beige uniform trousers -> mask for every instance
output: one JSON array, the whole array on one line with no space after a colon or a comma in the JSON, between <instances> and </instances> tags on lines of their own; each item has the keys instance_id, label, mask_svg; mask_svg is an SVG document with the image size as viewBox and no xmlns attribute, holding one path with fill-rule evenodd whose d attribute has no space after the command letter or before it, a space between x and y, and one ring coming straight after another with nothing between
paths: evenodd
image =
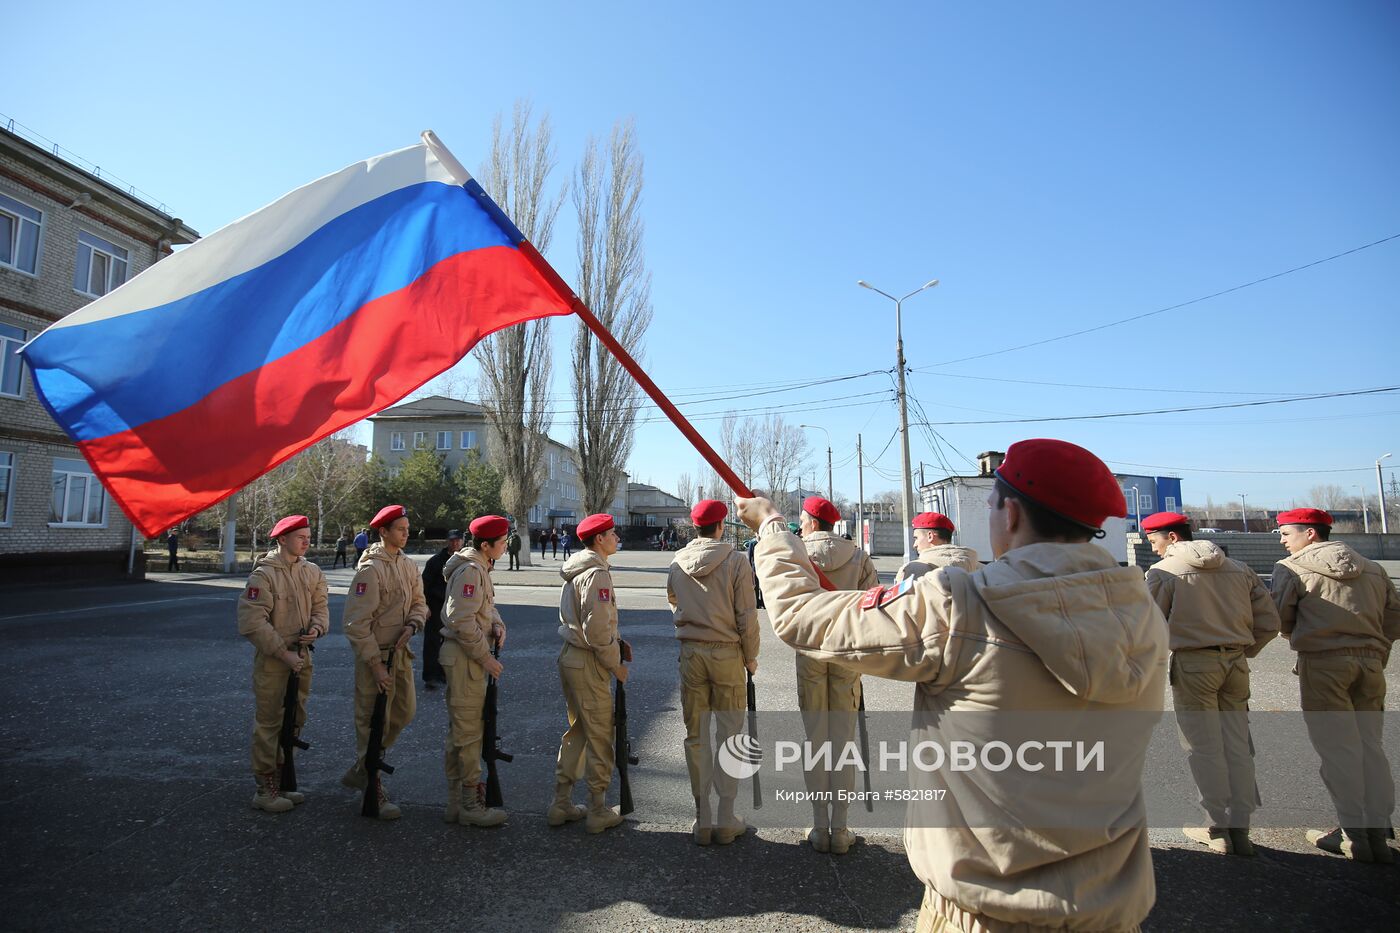
<instances>
[{"instance_id":1,"label":"beige uniform trousers","mask_svg":"<svg viewBox=\"0 0 1400 933\"><path fill-rule=\"evenodd\" d=\"M566 644L560 654L558 663L569 725L562 738L557 760L556 782L573 784L584 776L590 793L604 794L610 784L615 761L613 741L614 717L613 700L610 688L611 674L598 661L593 650Z\"/></svg>"},{"instance_id":2,"label":"beige uniform trousers","mask_svg":"<svg viewBox=\"0 0 1400 933\"><path fill-rule=\"evenodd\" d=\"M473 794L481 778L484 729L483 716L487 679L483 666L465 655L455 640L445 640L440 652L441 663L446 676L446 699L449 722L444 755L445 772L449 786L465 785Z\"/></svg>"},{"instance_id":3,"label":"beige uniform trousers","mask_svg":"<svg viewBox=\"0 0 1400 933\"><path fill-rule=\"evenodd\" d=\"M251 747L251 765L255 777L277 771L282 763L283 756L280 741L286 691L290 670L280 659L256 652L254 656L252 682L255 710ZM312 678L311 652L306 652L304 665L300 674L296 720L296 731L299 736L306 719L306 706Z\"/></svg>"},{"instance_id":4,"label":"beige uniform trousers","mask_svg":"<svg viewBox=\"0 0 1400 933\"><path fill-rule=\"evenodd\" d=\"M1182 748L1186 751L1189 766L1200 795L1199 800L1213 827L1248 829L1250 816L1259 803L1248 717L1250 690L1248 665L1242 648L1204 648L1173 651L1169 674Z\"/></svg>"},{"instance_id":5,"label":"beige uniform trousers","mask_svg":"<svg viewBox=\"0 0 1400 933\"><path fill-rule=\"evenodd\" d=\"M1297 667L1300 681L1301 703L1312 743L1321 760L1321 775L1336 808L1341 826L1348 828L1388 828L1396 800L1393 777L1382 746L1382 722L1386 688L1383 663L1376 653L1365 648L1300 653Z\"/></svg>"},{"instance_id":6,"label":"beige uniform trousers","mask_svg":"<svg viewBox=\"0 0 1400 933\"><path fill-rule=\"evenodd\" d=\"M914 933L1053 933L1067 929L1064 925L1048 926L1009 923L965 910L948 900L941 898L926 886ZM1138 933L1140 926L1135 925L1103 933Z\"/></svg>"},{"instance_id":7,"label":"beige uniform trousers","mask_svg":"<svg viewBox=\"0 0 1400 933\"><path fill-rule=\"evenodd\" d=\"M393 649L381 649L381 660L386 662L392 652L394 657L390 683L387 689L386 716L382 739L382 747L386 754L402 731L414 718L416 711L416 698L412 660L415 656L406 645L395 653ZM356 774L364 774L364 757L367 749L371 722L378 690L369 666L358 659L355 664L355 719L357 750L355 769Z\"/></svg>"},{"instance_id":8,"label":"beige uniform trousers","mask_svg":"<svg viewBox=\"0 0 1400 933\"><path fill-rule=\"evenodd\" d=\"M746 705L745 668L739 643L682 640L679 662L682 710L686 731L684 749L693 797L708 797L712 785L720 798L734 798L737 794L737 780L715 765L718 747L740 730ZM711 722L714 726L714 740L711 744Z\"/></svg>"},{"instance_id":9,"label":"beige uniform trousers","mask_svg":"<svg viewBox=\"0 0 1400 933\"><path fill-rule=\"evenodd\" d=\"M798 699L807 739L816 755L824 744L830 743L832 763L841 759L849 743L856 741L857 717L862 689L860 675L837 663L815 660L799 653L796 657ZM827 771L817 766L803 772L807 789L812 792L830 792L833 796L840 790L851 791L855 788L856 769L849 766L837 771Z\"/></svg>"}]
</instances>

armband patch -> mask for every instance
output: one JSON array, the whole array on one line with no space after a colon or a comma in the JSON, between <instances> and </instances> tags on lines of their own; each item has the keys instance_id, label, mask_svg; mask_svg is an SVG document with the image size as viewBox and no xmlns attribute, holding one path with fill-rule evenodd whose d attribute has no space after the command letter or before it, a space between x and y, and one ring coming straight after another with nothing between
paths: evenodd
<instances>
[{"instance_id":1,"label":"armband patch","mask_svg":"<svg viewBox=\"0 0 1400 933\"><path fill-rule=\"evenodd\" d=\"M367 587L367 583L363 582L358 582L355 587L355 596L362 596L366 593Z\"/></svg>"},{"instance_id":2,"label":"armband patch","mask_svg":"<svg viewBox=\"0 0 1400 933\"><path fill-rule=\"evenodd\" d=\"M258 587L249 587L247 591L247 599L252 600L258 599L260 591Z\"/></svg>"},{"instance_id":3,"label":"armband patch","mask_svg":"<svg viewBox=\"0 0 1400 933\"><path fill-rule=\"evenodd\" d=\"M473 597L475 588L474 584L466 583L463 586L462 596L466 597Z\"/></svg>"},{"instance_id":4,"label":"armband patch","mask_svg":"<svg viewBox=\"0 0 1400 933\"><path fill-rule=\"evenodd\" d=\"M600 588L598 592L599 601L606 602L611 601L610 590L607 588Z\"/></svg>"}]
</instances>

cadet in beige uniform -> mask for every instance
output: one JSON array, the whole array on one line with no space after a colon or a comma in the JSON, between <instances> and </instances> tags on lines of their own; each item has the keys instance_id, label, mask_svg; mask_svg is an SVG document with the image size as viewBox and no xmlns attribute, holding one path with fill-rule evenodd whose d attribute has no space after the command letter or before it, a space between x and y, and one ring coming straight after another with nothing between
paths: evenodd
<instances>
[{"instance_id":1,"label":"cadet in beige uniform","mask_svg":"<svg viewBox=\"0 0 1400 933\"><path fill-rule=\"evenodd\" d=\"M894 581L898 583L907 578L920 576L937 568L947 566L956 566L971 572L980 568L978 555L975 549L952 544L952 537L956 530L954 523L945 515L935 512L926 512L916 515L911 524L914 530L914 544L919 557L903 565Z\"/></svg>"},{"instance_id":2,"label":"cadet in beige uniform","mask_svg":"<svg viewBox=\"0 0 1400 933\"><path fill-rule=\"evenodd\" d=\"M446 696L449 724L444 757L449 797L443 821L483 827L498 826L507 820L506 811L486 807L476 793L482 770L483 715L488 677L499 678L504 666L492 654L493 646L505 643L505 626L496 608L490 572L494 562L504 554L509 523L500 516L482 516L470 523L471 543L448 558L443 570L446 586L440 658L446 677Z\"/></svg>"},{"instance_id":3,"label":"cadet in beige uniform","mask_svg":"<svg viewBox=\"0 0 1400 933\"><path fill-rule=\"evenodd\" d=\"M279 784L282 753L280 738L289 673L300 672L295 732L299 735L306 719L306 704L312 677L311 654L304 649L328 632L327 585L321 568L303 558L311 543L307 516L297 515L284 517L272 529L269 536L278 545L257 560L237 609L238 630L255 648L252 678L255 712L251 751L252 769L258 789L251 806L272 813L286 812L305 800L302 792L281 790Z\"/></svg>"},{"instance_id":4,"label":"cadet in beige uniform","mask_svg":"<svg viewBox=\"0 0 1400 933\"><path fill-rule=\"evenodd\" d=\"M690 517L699 535L678 553L668 571L667 591L681 648L679 662L682 710L686 729L685 754L697 815L691 834L698 845L729 844L748 827L734 812L738 781L716 765L717 748L740 730L746 705L745 668L752 674L758 669L759 635L753 576L746 556L721 539L727 507L717 500L702 500L693 509ZM712 785L718 796L718 819L712 821L710 795ZM713 718L716 728L712 746L709 727Z\"/></svg>"},{"instance_id":5,"label":"cadet in beige uniform","mask_svg":"<svg viewBox=\"0 0 1400 933\"><path fill-rule=\"evenodd\" d=\"M611 515L595 514L583 519L577 530L584 548L566 562L560 572L565 581L561 590L559 633L564 642L558 661L569 725L562 738L557 760L555 797L546 815L551 827L584 817L584 810L571 802L572 786L584 776L590 793L585 825L590 833L600 833L623 822L620 812L606 805L605 798L615 764L613 741L613 702L609 687L612 678L626 684L631 651L618 635L616 597L608 567L608 558L618 550L618 538Z\"/></svg>"},{"instance_id":6,"label":"cadet in beige uniform","mask_svg":"<svg viewBox=\"0 0 1400 933\"><path fill-rule=\"evenodd\" d=\"M1280 542L1291 555L1275 565L1271 586L1284 633L1297 653L1301 699L1310 738L1321 759L1321 775L1337 811L1340 829L1307 832L1308 839L1320 848L1363 862L1391 863L1395 859L1387 842L1395 800L1393 777L1382 744L1382 720L1386 691L1385 668L1394 641L1400 637L1400 596L1383 568L1342 543L1329 541L1333 517L1321 509L1302 508L1278 514ZM1351 717L1336 714L1351 712L1362 714ZM1308 717L1309 712L1329 714Z\"/></svg>"},{"instance_id":7,"label":"cadet in beige uniform","mask_svg":"<svg viewBox=\"0 0 1400 933\"><path fill-rule=\"evenodd\" d=\"M760 535L755 558L770 618L779 637L806 655L839 661L862 673L916 683L915 713L934 739L955 728L981 747L1023 721L1024 711L1060 712L1095 729L1110 729L1109 720L1146 724L1161 714L1166 672L1167 630L1138 570L1124 567L1091 540L1107 516L1127 514L1122 491L1106 466L1088 451L1062 441L1036 439L1011 445L988 504L994 562L973 573L947 567L872 594L822 592L799 539L788 533L767 499L739 499L739 516ZM1155 896L1141 779L1151 728L1119 728L1108 756L1119 765L1104 773L1047 767L1031 775L981 768L954 773L945 767L924 776L947 797L933 806L939 818L920 821L912 808L904 837L911 865L926 887L917 931L1065 929L1119 931L1135 930L1151 908ZM1064 800L1076 800L1075 812L1113 813L1101 824L1066 826ZM966 815L966 807L980 804L995 820ZM1114 717L1084 717L1088 711L1114 712Z\"/></svg>"},{"instance_id":8,"label":"cadet in beige uniform","mask_svg":"<svg viewBox=\"0 0 1400 933\"><path fill-rule=\"evenodd\" d=\"M342 626L355 654L355 719L358 759L341 780L346 786L363 790L368 779L363 765L376 698L379 693L388 694L382 746L386 754L417 711L410 639L424 626L428 613L420 575L414 562L401 552L409 537L409 521L402 506L392 505L379 510L370 527L379 531L380 540L363 553L348 591ZM399 819L400 809L389 801L381 778L377 791L380 802L379 819Z\"/></svg>"},{"instance_id":9,"label":"cadet in beige uniform","mask_svg":"<svg viewBox=\"0 0 1400 933\"><path fill-rule=\"evenodd\" d=\"M1183 828L1184 835L1218 852L1246 856L1255 855L1248 835L1250 816L1259 803L1248 718L1250 687L1248 658L1254 658L1279 632L1279 617L1264 583L1245 563L1230 559L1212 542L1194 540L1187 515L1162 511L1142 519L1141 527L1154 553L1163 559L1146 572L1147 587L1167 620L1171 652L1169 676L1182 745L1211 826Z\"/></svg>"},{"instance_id":10,"label":"cadet in beige uniform","mask_svg":"<svg viewBox=\"0 0 1400 933\"><path fill-rule=\"evenodd\" d=\"M861 697L860 673L844 665L798 652L796 659L798 698L808 742L816 746L828 741L838 748L855 737ZM880 584L871 558L851 541L831 533L835 522L840 520L840 512L826 498L811 496L803 501L799 524L807 555L837 590L867 590ZM815 851L845 854L856 839L848 827L849 801L836 800L840 791L854 791L856 769L848 767L832 772L811 770L804 773L807 789L816 796L812 801L814 825L807 838Z\"/></svg>"}]
</instances>

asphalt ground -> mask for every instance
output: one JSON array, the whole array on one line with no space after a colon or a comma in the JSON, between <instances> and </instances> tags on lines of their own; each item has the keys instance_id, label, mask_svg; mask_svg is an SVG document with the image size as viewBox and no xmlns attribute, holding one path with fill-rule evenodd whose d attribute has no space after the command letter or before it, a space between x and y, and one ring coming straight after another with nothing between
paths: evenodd
<instances>
[{"instance_id":1,"label":"asphalt ground","mask_svg":"<svg viewBox=\"0 0 1400 933\"><path fill-rule=\"evenodd\" d=\"M636 810L622 828L590 837L579 823L551 830L544 821L563 716L556 666L558 560L518 572L496 571L498 604L510 627L501 686L502 744L516 759L502 768L509 823L496 830L442 824L442 742L447 722L441 692L418 692L419 712L388 757L398 770L389 783L404 819L383 824L358 817L358 797L337 782L353 757L352 656L338 626L349 570L330 571L332 633L318 645L306 738L313 747L297 756L300 783L310 800L290 814L274 816L249 809L250 646L235 633L234 608L242 578L156 573L144 584L85 587L11 587L0 604L0 629L12 667L0 685L0 787L5 811L0 847L7 929L249 930L297 925L330 929L545 929L666 930L702 927L755 930L913 929L921 892L896 833L871 832L846 856L818 855L801 843L801 829L761 827L728 847L697 848L689 841L690 799L683 758L675 643L663 588L669 553L624 551L615 560L621 624L637 655L628 691L630 731L642 764L631 769ZM1144 929L1393 929L1400 914L1400 866L1357 865L1308 846L1300 829L1256 829L1257 859L1215 856L1168 829L1152 831L1158 902ZM1298 709L1292 654L1277 641L1252 663L1255 709ZM792 656L765 625L758 707L778 711L796 706ZM865 679L868 708L908 710L909 686ZM1288 777L1320 786L1315 761L1298 760ZM889 579L898 561L884 557L876 563ZM1388 710L1400 699L1392 673Z\"/></svg>"}]
</instances>

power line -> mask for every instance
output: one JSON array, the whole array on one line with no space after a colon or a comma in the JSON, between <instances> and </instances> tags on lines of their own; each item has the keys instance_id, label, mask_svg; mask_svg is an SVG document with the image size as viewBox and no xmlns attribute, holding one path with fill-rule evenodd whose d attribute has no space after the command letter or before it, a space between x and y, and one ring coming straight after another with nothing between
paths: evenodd
<instances>
[{"instance_id":1,"label":"power line","mask_svg":"<svg viewBox=\"0 0 1400 933\"><path fill-rule=\"evenodd\" d=\"M1270 396L1278 395L1280 391L1264 392L1254 392L1219 390L1204 390L1161 388L1156 386L1126 386L1079 384L1014 379L951 373L932 372L930 368L909 370L910 372L947 378L1040 386L1119 391L1136 391L1157 394L1167 393L1201 395Z\"/></svg>"},{"instance_id":2,"label":"power line","mask_svg":"<svg viewBox=\"0 0 1400 933\"><path fill-rule=\"evenodd\" d=\"M1106 462L1129 466L1165 470L1172 472L1189 472L1231 474L1266 475L1308 475L1330 473L1371 472L1370 467L1302 470L1241 470L1171 467L1117 460L1106 460Z\"/></svg>"},{"instance_id":3,"label":"power line","mask_svg":"<svg viewBox=\"0 0 1400 933\"><path fill-rule=\"evenodd\" d=\"M954 421L933 423L940 426L1031 423L1096 420L1160 414L1241 408L1334 398L1381 394L1400 390L1400 385L1370 389L1314 394L1283 398L1202 406L1194 406L1138 411L1104 413L1084 415L1017 418L1000 420Z\"/></svg>"},{"instance_id":4,"label":"power line","mask_svg":"<svg viewBox=\"0 0 1400 933\"><path fill-rule=\"evenodd\" d=\"M1235 286L1165 307L1068 333L1031 342L933 364L938 367L977 360L1039 346L1107 329L1176 310L1283 277L1369 249L1400 238L1400 232L1345 251Z\"/></svg>"}]
</instances>

